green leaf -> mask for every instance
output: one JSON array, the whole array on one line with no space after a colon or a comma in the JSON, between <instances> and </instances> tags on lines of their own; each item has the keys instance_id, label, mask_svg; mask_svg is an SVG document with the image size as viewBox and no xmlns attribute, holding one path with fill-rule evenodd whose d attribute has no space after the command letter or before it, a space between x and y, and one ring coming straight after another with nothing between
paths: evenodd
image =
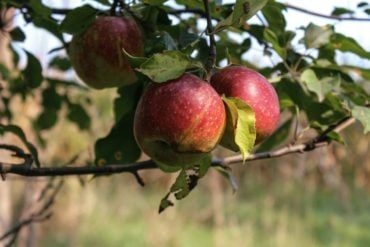
<instances>
[{"instance_id":1,"label":"green leaf","mask_svg":"<svg viewBox=\"0 0 370 247\"><path fill-rule=\"evenodd\" d=\"M165 50L176 50L177 46L176 42L170 34L166 31L158 31L153 34L150 33L149 32L144 41L145 54L150 54L150 55L163 52Z\"/></svg>"},{"instance_id":2,"label":"green leaf","mask_svg":"<svg viewBox=\"0 0 370 247\"><path fill-rule=\"evenodd\" d=\"M245 21L251 18L252 17L260 10L265 6L268 1L269 0L236 0L236 1L233 12L225 19L219 22L215 28L215 32L218 32L223 30L231 26L235 26L237 27L245 23Z\"/></svg>"},{"instance_id":3,"label":"green leaf","mask_svg":"<svg viewBox=\"0 0 370 247\"><path fill-rule=\"evenodd\" d=\"M360 8L364 7L369 5L369 3L365 2L361 2L357 4L357 7Z\"/></svg>"},{"instance_id":4,"label":"green leaf","mask_svg":"<svg viewBox=\"0 0 370 247\"><path fill-rule=\"evenodd\" d=\"M276 33L272 30L268 28L265 28L263 34L263 38L267 41L271 43L273 48L280 57L285 60L287 55L287 50L286 48L281 46L279 42L279 39Z\"/></svg>"},{"instance_id":5,"label":"green leaf","mask_svg":"<svg viewBox=\"0 0 370 247\"><path fill-rule=\"evenodd\" d=\"M269 3L262 9L262 13L268 23L268 27L276 33L279 34L283 34L285 30L286 26L286 22L285 18L283 14L283 10L285 9L284 5L278 2L273 1L269 1Z\"/></svg>"},{"instance_id":6,"label":"green leaf","mask_svg":"<svg viewBox=\"0 0 370 247\"><path fill-rule=\"evenodd\" d=\"M103 5L110 6L111 6L111 4L110 0L93 0Z\"/></svg>"},{"instance_id":7,"label":"green leaf","mask_svg":"<svg viewBox=\"0 0 370 247\"><path fill-rule=\"evenodd\" d=\"M67 117L69 120L77 124L78 126L81 130L88 129L90 128L91 122L90 116L88 114L84 108L79 104L69 104L69 111Z\"/></svg>"},{"instance_id":8,"label":"green leaf","mask_svg":"<svg viewBox=\"0 0 370 247\"><path fill-rule=\"evenodd\" d=\"M158 212L161 213L166 209L171 206L174 206L174 203L168 199L171 194L170 191L161 201L160 203Z\"/></svg>"},{"instance_id":9,"label":"green leaf","mask_svg":"<svg viewBox=\"0 0 370 247\"><path fill-rule=\"evenodd\" d=\"M171 187L169 193L167 193L165 197L161 200L159 208L159 213L160 213L170 206L175 205L168 199L173 194L176 200L180 200L188 196L191 191L195 188L200 178L204 177L208 170L211 165L212 158L211 155L206 155L203 159L199 161L199 164L187 170L183 169L182 168L175 182Z\"/></svg>"},{"instance_id":10,"label":"green leaf","mask_svg":"<svg viewBox=\"0 0 370 247\"><path fill-rule=\"evenodd\" d=\"M40 16L35 16L32 20L35 25L36 26L40 28L44 29L48 31L56 37L63 43L65 42L62 34L60 31L59 26L55 21L49 18L48 19L39 17Z\"/></svg>"},{"instance_id":11,"label":"green leaf","mask_svg":"<svg viewBox=\"0 0 370 247\"><path fill-rule=\"evenodd\" d=\"M292 120L290 119L280 126L269 138L260 145L256 151L256 153L261 152L269 151L277 145L281 143L288 138L289 135L292 122Z\"/></svg>"},{"instance_id":12,"label":"green leaf","mask_svg":"<svg viewBox=\"0 0 370 247\"><path fill-rule=\"evenodd\" d=\"M1 78L6 80L9 79L10 75L10 73L6 66L0 63L0 76Z\"/></svg>"},{"instance_id":13,"label":"green leaf","mask_svg":"<svg viewBox=\"0 0 370 247\"><path fill-rule=\"evenodd\" d=\"M15 134L23 143L27 148L31 154L35 162L37 167L41 167L40 163L37 150L33 144L29 142L28 141L26 136L22 129L19 126L15 125L4 125L0 124L0 134L2 134L8 132Z\"/></svg>"},{"instance_id":14,"label":"green leaf","mask_svg":"<svg viewBox=\"0 0 370 247\"><path fill-rule=\"evenodd\" d=\"M327 135L328 138L329 136L330 140L331 140L335 141L341 144L345 144L345 142L343 138L340 134L340 133L332 131L333 132L329 132Z\"/></svg>"},{"instance_id":15,"label":"green leaf","mask_svg":"<svg viewBox=\"0 0 370 247\"><path fill-rule=\"evenodd\" d=\"M320 80L317 77L317 76L314 71L310 69L306 69L300 76L300 80L306 84L308 89L312 92L314 92L318 97L319 102L322 102L324 99L326 94L335 90L338 90L341 81L339 77L326 77Z\"/></svg>"},{"instance_id":16,"label":"green leaf","mask_svg":"<svg viewBox=\"0 0 370 247\"><path fill-rule=\"evenodd\" d=\"M133 126L134 112L130 112L130 113L123 116L112 128L109 134L106 136L97 140L95 144L95 162L97 165L114 164L126 164L134 162L140 157L141 151L136 142L134 137L133 130Z\"/></svg>"},{"instance_id":17,"label":"green leaf","mask_svg":"<svg viewBox=\"0 0 370 247\"><path fill-rule=\"evenodd\" d=\"M345 14L353 14L354 12L355 11L346 8L340 7L335 7L331 14L333 16L339 16Z\"/></svg>"},{"instance_id":18,"label":"green leaf","mask_svg":"<svg viewBox=\"0 0 370 247\"><path fill-rule=\"evenodd\" d=\"M23 31L18 27L14 28L10 33L11 38L14 42L15 41L23 42L26 38L26 37Z\"/></svg>"},{"instance_id":19,"label":"green leaf","mask_svg":"<svg viewBox=\"0 0 370 247\"><path fill-rule=\"evenodd\" d=\"M256 137L255 120L255 116L252 108L243 101L237 98L225 97L223 96L222 98L226 106L227 118L227 122L225 132L221 141L221 144L230 149L234 151L240 151L242 155L244 160L248 157L252 150L254 146Z\"/></svg>"},{"instance_id":20,"label":"green leaf","mask_svg":"<svg viewBox=\"0 0 370 247\"><path fill-rule=\"evenodd\" d=\"M188 177L185 170L183 168L177 177L175 183L171 186L170 191L170 192L166 194L166 196L161 200L159 208L159 213L163 212L164 210L170 206L171 206L175 205L169 200L169 197L173 194L174 194L176 199L178 200L182 199L188 195L190 191L188 183Z\"/></svg>"},{"instance_id":21,"label":"green leaf","mask_svg":"<svg viewBox=\"0 0 370 247\"><path fill-rule=\"evenodd\" d=\"M176 179L175 183L172 186L170 190L171 193L175 193L175 196L177 200L180 200L187 196L190 192L188 182L188 177L185 170L183 168Z\"/></svg>"},{"instance_id":22,"label":"green leaf","mask_svg":"<svg viewBox=\"0 0 370 247\"><path fill-rule=\"evenodd\" d=\"M54 109L59 111L62 105L62 99L60 95L56 92L55 87L51 86L49 86L42 91L42 104L44 108Z\"/></svg>"},{"instance_id":23,"label":"green leaf","mask_svg":"<svg viewBox=\"0 0 370 247\"><path fill-rule=\"evenodd\" d=\"M368 52L353 39L354 38L347 37L341 34L337 33L331 37L331 45L333 48L343 52L350 52L355 54L363 58L365 58L370 59L370 52Z\"/></svg>"},{"instance_id":24,"label":"green leaf","mask_svg":"<svg viewBox=\"0 0 370 247\"><path fill-rule=\"evenodd\" d=\"M199 42L200 37L196 34L194 33L190 33L186 31L181 33L178 41L180 46L185 48L185 47L189 46L193 46L198 40Z\"/></svg>"},{"instance_id":25,"label":"green leaf","mask_svg":"<svg viewBox=\"0 0 370 247\"><path fill-rule=\"evenodd\" d=\"M26 68L21 72L23 72L24 80L29 88L36 88L40 86L43 79L42 72L42 67L39 61L34 55L27 51L25 51L28 59Z\"/></svg>"},{"instance_id":26,"label":"green leaf","mask_svg":"<svg viewBox=\"0 0 370 247\"><path fill-rule=\"evenodd\" d=\"M177 78L183 74L186 70L186 69L194 67L195 63L193 63L191 59L186 55L178 51L165 51L162 53L155 54L141 65L139 69L135 69L150 78L152 81L160 83L165 82L169 80Z\"/></svg>"},{"instance_id":27,"label":"green leaf","mask_svg":"<svg viewBox=\"0 0 370 247\"><path fill-rule=\"evenodd\" d=\"M119 97L115 99L114 104L115 123L108 135L96 141L95 146L95 163L98 165L123 163L124 164L135 162L141 156L141 151L134 138L133 128L135 109L143 89L142 84L138 83L119 88L118 91Z\"/></svg>"},{"instance_id":28,"label":"green leaf","mask_svg":"<svg viewBox=\"0 0 370 247\"><path fill-rule=\"evenodd\" d=\"M57 112L57 110L52 108L44 108L44 109L39 115L35 123L37 129L40 130L44 130L52 128L57 122L58 117Z\"/></svg>"},{"instance_id":29,"label":"green leaf","mask_svg":"<svg viewBox=\"0 0 370 247\"><path fill-rule=\"evenodd\" d=\"M212 161L212 155L206 155L200 162L200 164L196 166L197 171L199 179L205 176L209 169L211 165Z\"/></svg>"},{"instance_id":30,"label":"green leaf","mask_svg":"<svg viewBox=\"0 0 370 247\"><path fill-rule=\"evenodd\" d=\"M146 4L157 6L159 6L166 2L168 0L144 0L142 1Z\"/></svg>"},{"instance_id":31,"label":"green leaf","mask_svg":"<svg viewBox=\"0 0 370 247\"><path fill-rule=\"evenodd\" d=\"M352 110L352 116L361 122L362 125L364 129L364 134L368 133L370 130L370 110L368 107L360 106L354 106Z\"/></svg>"},{"instance_id":32,"label":"green leaf","mask_svg":"<svg viewBox=\"0 0 370 247\"><path fill-rule=\"evenodd\" d=\"M56 37L63 43L64 43L64 39L61 32L59 30L59 26L56 20L52 19L51 16L52 12L50 8L43 4L41 0L32 0L29 2L29 6L33 10L29 12L31 16L31 20L34 25L40 28L42 28L48 31L54 35Z\"/></svg>"},{"instance_id":33,"label":"green leaf","mask_svg":"<svg viewBox=\"0 0 370 247\"><path fill-rule=\"evenodd\" d=\"M318 48L330 42L330 39L334 32L332 27L328 25L324 26L318 26L312 23L310 23L305 30L304 40L303 40L305 45L308 49L311 48Z\"/></svg>"},{"instance_id":34,"label":"green leaf","mask_svg":"<svg viewBox=\"0 0 370 247\"><path fill-rule=\"evenodd\" d=\"M76 35L80 34L86 30L91 24L95 19L98 12L98 10L94 8L89 5L84 5L80 7L78 7L68 13L65 18L62 22L60 26L61 31L64 32L74 35Z\"/></svg>"},{"instance_id":35,"label":"green leaf","mask_svg":"<svg viewBox=\"0 0 370 247\"><path fill-rule=\"evenodd\" d=\"M158 162L156 162L157 166L161 169L160 170L166 173L173 173L178 171L182 169L182 167L178 166L170 165Z\"/></svg>"},{"instance_id":36,"label":"green leaf","mask_svg":"<svg viewBox=\"0 0 370 247\"><path fill-rule=\"evenodd\" d=\"M190 8L204 9L204 5L202 1L203 0L176 0L176 4L177 3L181 5L184 5Z\"/></svg>"},{"instance_id":37,"label":"green leaf","mask_svg":"<svg viewBox=\"0 0 370 247\"><path fill-rule=\"evenodd\" d=\"M306 84L308 89L312 92L316 93L320 102L322 102L324 98L324 93L322 87L322 86L314 71L310 69L306 69L302 74L301 73L300 80Z\"/></svg>"},{"instance_id":38,"label":"green leaf","mask_svg":"<svg viewBox=\"0 0 370 247\"><path fill-rule=\"evenodd\" d=\"M117 90L117 91L119 95L114 101L114 113L116 122L118 122L124 115L129 114L129 113L134 111L142 92L142 85L139 83L135 83L127 86L121 87Z\"/></svg>"},{"instance_id":39,"label":"green leaf","mask_svg":"<svg viewBox=\"0 0 370 247\"><path fill-rule=\"evenodd\" d=\"M129 63L131 67L135 69L141 66L144 62L148 60L148 58L144 57L137 57L130 54L124 49L122 47L122 50L125 55L126 56Z\"/></svg>"},{"instance_id":40,"label":"green leaf","mask_svg":"<svg viewBox=\"0 0 370 247\"><path fill-rule=\"evenodd\" d=\"M50 9L43 4L41 0L31 0L29 1L29 5L34 11L34 12L41 16L45 17L49 17L52 13L51 9Z\"/></svg>"},{"instance_id":41,"label":"green leaf","mask_svg":"<svg viewBox=\"0 0 370 247\"><path fill-rule=\"evenodd\" d=\"M69 59L70 58L64 57L57 57L59 56L55 57L49 62L49 65L50 67L58 69L62 71L66 71L70 69L71 69L71 63Z\"/></svg>"}]
</instances>

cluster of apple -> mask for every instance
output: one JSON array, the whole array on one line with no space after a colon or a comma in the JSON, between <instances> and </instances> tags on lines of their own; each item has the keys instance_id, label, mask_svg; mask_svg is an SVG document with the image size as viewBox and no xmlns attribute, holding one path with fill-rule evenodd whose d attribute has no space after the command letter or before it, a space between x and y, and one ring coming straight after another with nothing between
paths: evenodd
<instances>
[{"instance_id":1,"label":"cluster of apple","mask_svg":"<svg viewBox=\"0 0 370 247\"><path fill-rule=\"evenodd\" d=\"M228 97L236 97L247 103L253 110L255 114L255 125L258 142L270 135L276 129L279 119L279 104L277 94L269 82L261 75L255 71L241 66L230 66L220 70L213 75L209 83L194 75L186 73L180 77L161 84L153 83L146 89L139 102L136 110L134 124L134 132L137 143L145 153L158 163L172 166L181 167L194 164L212 151L221 140L234 138L224 136L227 117L225 106L220 95ZM83 34L77 35L73 38L69 48L69 53L72 64L80 78L88 85L95 88L118 87L136 82L135 74L122 52L123 47L128 53L138 56L143 56L143 36L136 22L128 18L116 17L98 17L93 23ZM238 126L227 126L235 129Z\"/></svg>"}]
</instances>

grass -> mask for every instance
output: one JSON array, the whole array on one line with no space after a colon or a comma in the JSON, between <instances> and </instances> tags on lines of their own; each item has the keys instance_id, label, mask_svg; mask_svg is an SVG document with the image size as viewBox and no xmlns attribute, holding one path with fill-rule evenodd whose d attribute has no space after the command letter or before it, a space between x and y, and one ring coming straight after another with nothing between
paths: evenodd
<instances>
[{"instance_id":1,"label":"grass","mask_svg":"<svg viewBox=\"0 0 370 247\"><path fill-rule=\"evenodd\" d=\"M221 225L214 224L214 212L212 208L212 194L204 184L208 184L207 177L202 182L203 186L195 191L188 197L160 215L156 212L160 198L165 195L167 189L156 182L144 189L135 184L133 180L127 181L128 176L123 175L107 179L95 180L83 188L71 183L65 192L66 196L59 198L65 203L56 205L57 214L51 221L44 224L42 233L40 246L91 246L188 247L214 246L218 247L261 246L271 247L308 246L342 247L349 246L370 246L370 200L368 192L357 189L351 189L349 207L344 205L336 190L322 189L309 189L298 181L277 181L267 185L250 176L243 180L240 191L234 195L228 188L223 191L221 208L217 212L222 215L223 221Z\"/></svg>"}]
</instances>

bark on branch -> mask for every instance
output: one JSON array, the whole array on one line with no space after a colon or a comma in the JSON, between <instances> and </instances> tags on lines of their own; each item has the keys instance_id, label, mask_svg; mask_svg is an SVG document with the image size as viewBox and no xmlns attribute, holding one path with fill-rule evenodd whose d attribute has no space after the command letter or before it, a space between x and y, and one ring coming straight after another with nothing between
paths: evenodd
<instances>
[{"instance_id":1,"label":"bark on branch","mask_svg":"<svg viewBox=\"0 0 370 247\"><path fill-rule=\"evenodd\" d=\"M70 166L54 167L33 167L22 164L21 165L17 164L0 163L0 171L4 174L16 174L21 176L34 177L61 176L84 175L98 175L122 173L132 173L142 186L143 182L139 176L138 172L142 170L155 169L159 169L155 162L151 160L144 161L130 164L114 164L102 166L90 166L74 167ZM346 117L337 123L331 126L321 134L314 138L304 143L298 144L293 144L274 150L267 152L256 153L249 156L246 160L246 162L250 162L256 160L280 157L283 156L294 153L302 153L311 151L328 145L332 142L328 135L332 132L339 132L353 124L356 120L352 117ZM215 159L211 162L213 167L223 166L227 166L235 164L242 163L243 159L241 155L237 155L219 159ZM5 146L1 144L0 148Z\"/></svg>"}]
</instances>

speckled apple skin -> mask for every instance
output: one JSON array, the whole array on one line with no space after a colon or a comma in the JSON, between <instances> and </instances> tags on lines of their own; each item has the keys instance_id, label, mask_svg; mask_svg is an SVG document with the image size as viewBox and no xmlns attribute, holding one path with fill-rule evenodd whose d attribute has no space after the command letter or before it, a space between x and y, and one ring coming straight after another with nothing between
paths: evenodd
<instances>
[{"instance_id":1,"label":"speckled apple skin","mask_svg":"<svg viewBox=\"0 0 370 247\"><path fill-rule=\"evenodd\" d=\"M275 90L271 84L267 80L267 79L257 72L242 66L231 66L225 68L214 74L211 78L211 84L220 95L223 94L228 97L236 97L245 101L255 112L257 138L256 143L260 142L273 133L278 126L280 115L279 101Z\"/></svg>"},{"instance_id":2,"label":"speckled apple skin","mask_svg":"<svg viewBox=\"0 0 370 247\"><path fill-rule=\"evenodd\" d=\"M185 74L179 78L160 84L151 84L143 94L138 104L135 115L134 128L134 133L138 144L145 153L157 162L173 166L185 166L194 164L215 148L223 134L225 123L225 109L222 101L220 97L210 84L191 74Z\"/></svg>"},{"instance_id":3,"label":"speckled apple skin","mask_svg":"<svg viewBox=\"0 0 370 247\"><path fill-rule=\"evenodd\" d=\"M117 87L131 84L137 80L134 72L130 66L122 50L123 47L129 54L136 56L142 56L144 52L143 41L143 35L137 23L132 19L121 17L103 16L97 18L86 31L79 35L73 37L68 49L68 53L73 67L81 80L91 87L98 89L113 87Z\"/></svg>"}]
</instances>

